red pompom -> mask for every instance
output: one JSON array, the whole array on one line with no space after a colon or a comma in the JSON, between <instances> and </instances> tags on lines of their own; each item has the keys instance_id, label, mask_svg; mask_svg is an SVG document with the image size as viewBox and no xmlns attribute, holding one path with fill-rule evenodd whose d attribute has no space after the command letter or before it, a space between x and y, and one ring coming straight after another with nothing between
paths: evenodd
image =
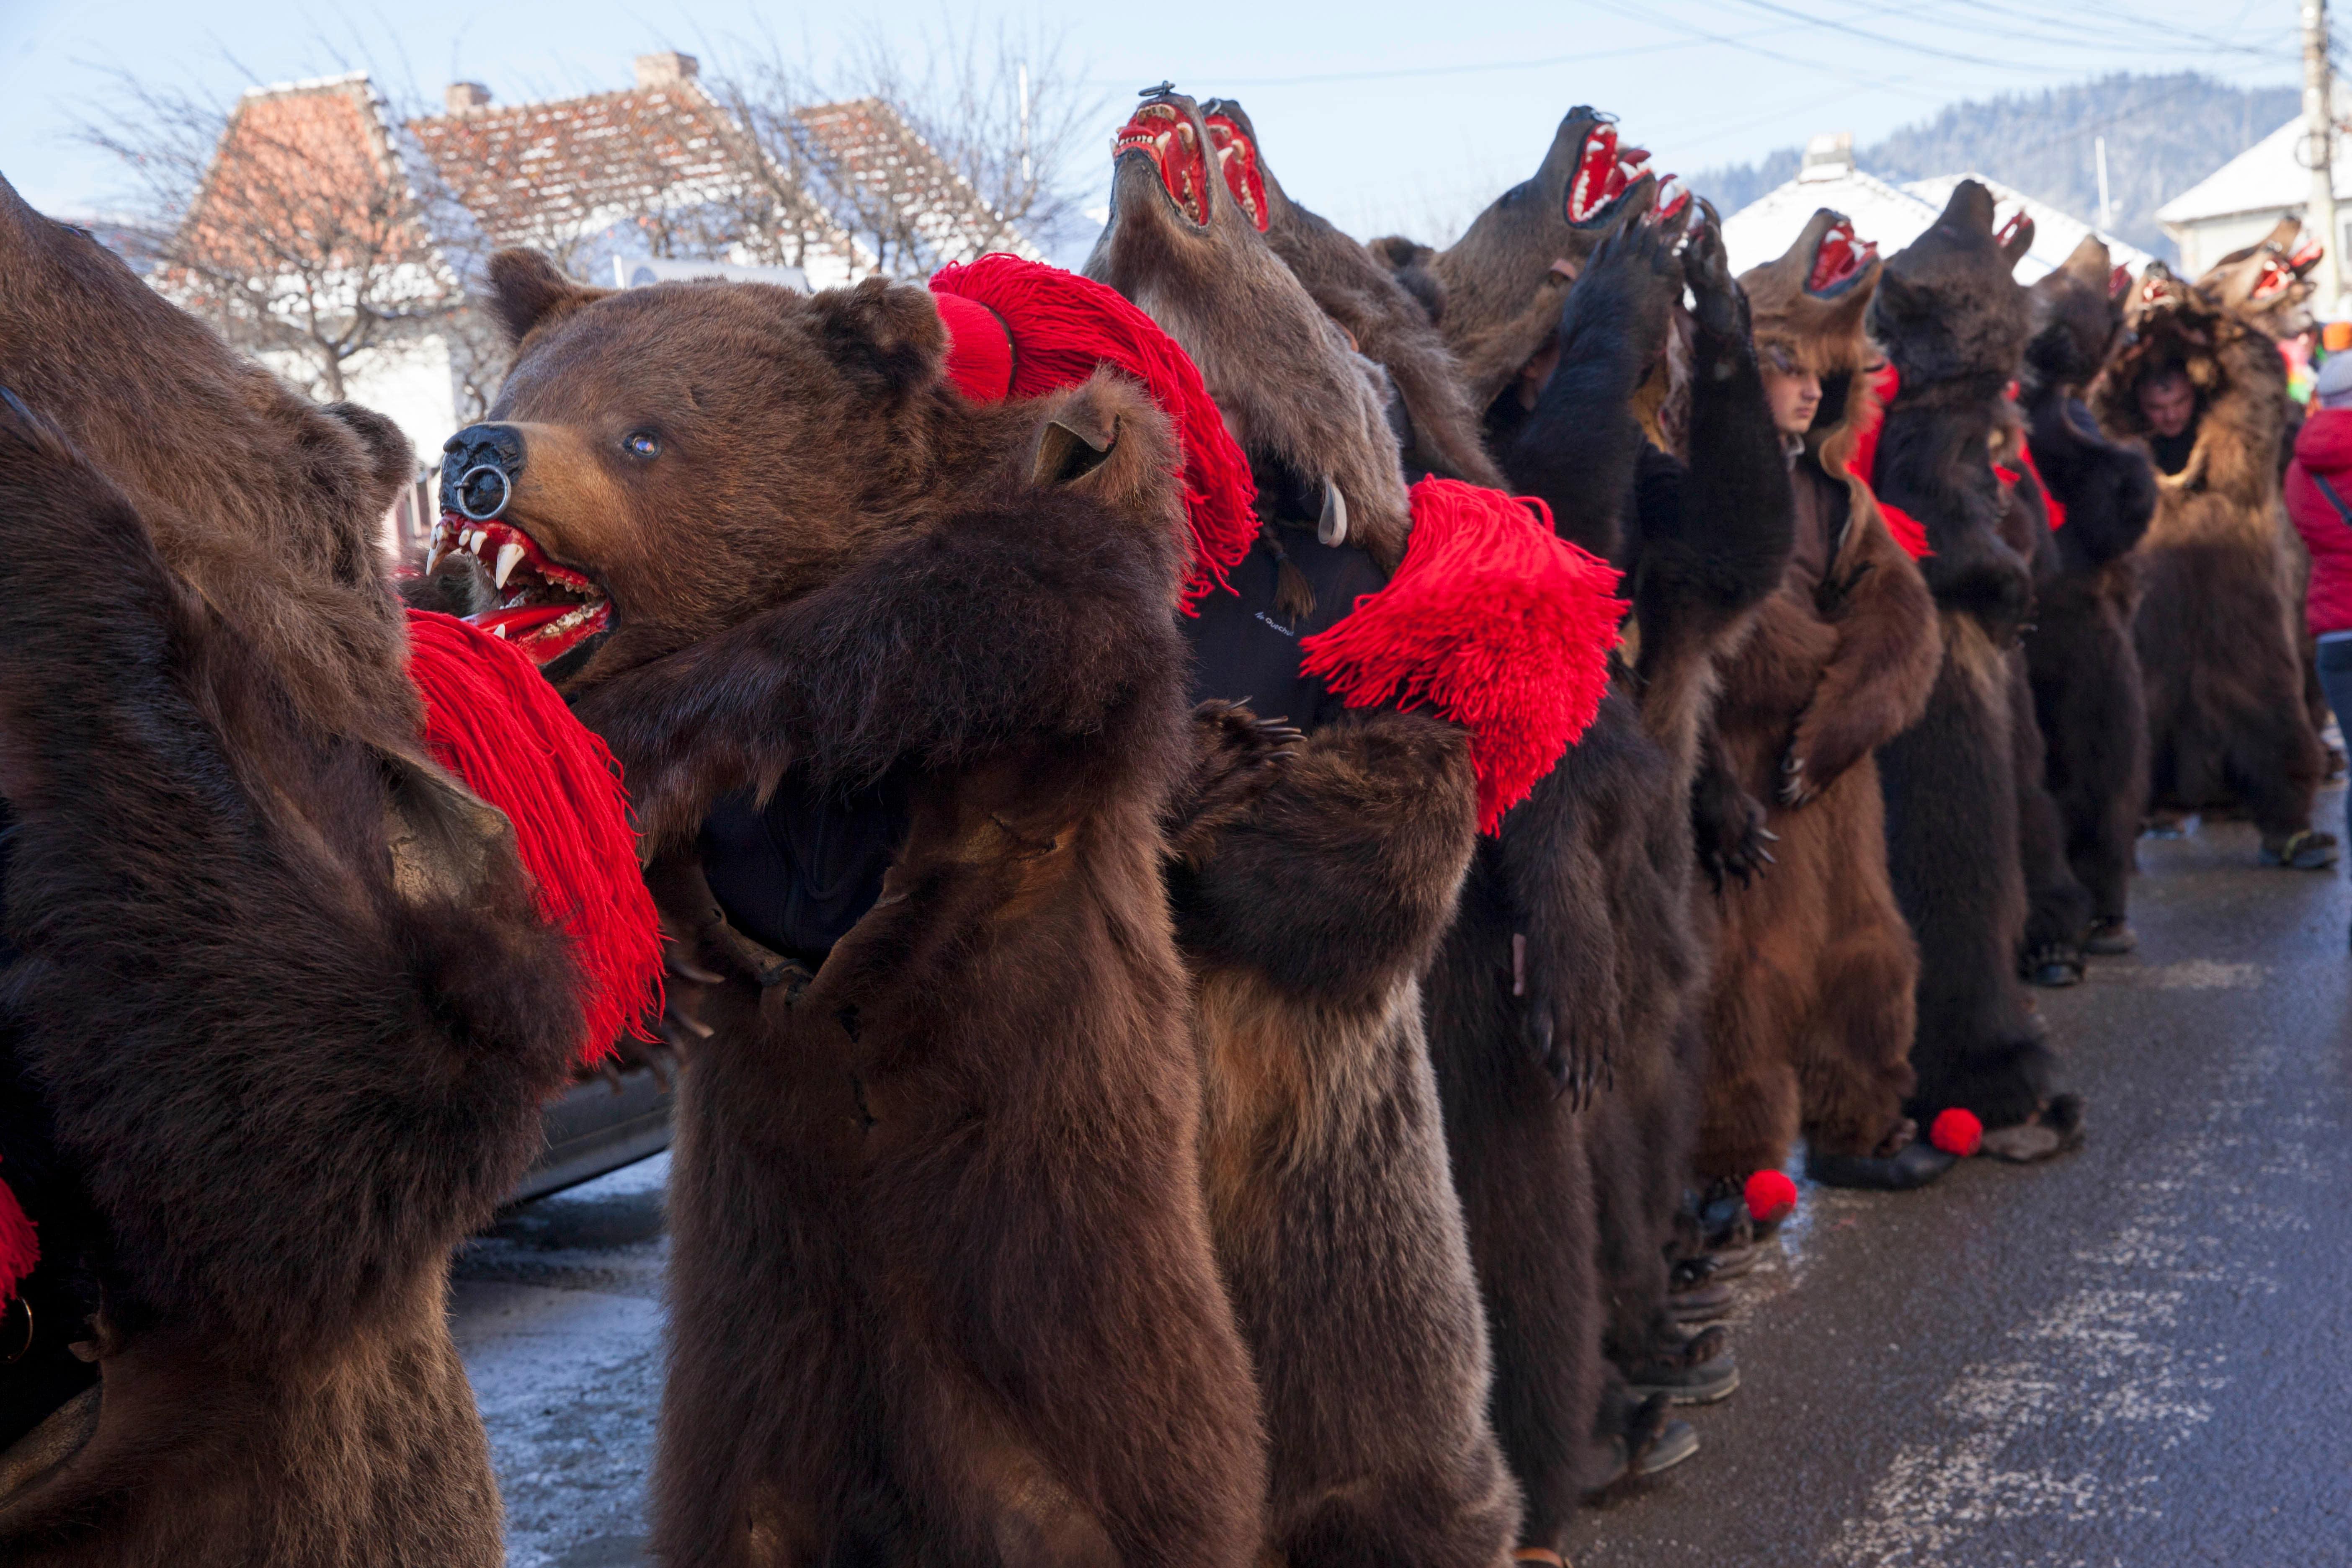
<instances>
[{"instance_id":1,"label":"red pompom","mask_svg":"<svg viewBox=\"0 0 2352 1568\"><path fill-rule=\"evenodd\" d=\"M1745 1202L1752 1220L1759 1224L1774 1224L1785 1219L1795 1208L1798 1199L1798 1189L1793 1180L1777 1168L1756 1171L1748 1179L1744 1189Z\"/></svg>"},{"instance_id":2,"label":"red pompom","mask_svg":"<svg viewBox=\"0 0 2352 1568\"><path fill-rule=\"evenodd\" d=\"M1620 574L1605 562L1557 537L1544 504L1451 479L1424 479L1411 490L1413 522L1403 563L1381 591L1360 596L1348 616L1302 642L1303 668L1353 707L1400 700L1407 708L1425 703L1469 730L1482 832L1491 832L1591 724L1608 685L1608 655L1617 639L1626 605L1613 596Z\"/></svg>"},{"instance_id":3,"label":"red pompom","mask_svg":"<svg viewBox=\"0 0 2352 1568\"><path fill-rule=\"evenodd\" d=\"M1946 1109L1937 1115L1931 1125L1929 1141L1937 1150L1959 1157L1975 1155L1982 1144L1983 1130L1979 1118L1969 1110L1958 1107Z\"/></svg>"},{"instance_id":4,"label":"red pompom","mask_svg":"<svg viewBox=\"0 0 2352 1568\"><path fill-rule=\"evenodd\" d=\"M410 677L425 700L424 740L436 760L509 819L540 916L565 931L584 980L583 1061L601 1060L625 1031L644 1039L643 1021L661 1007L662 943L656 911L641 875L619 767L601 739L583 726L522 650L453 616L410 609Z\"/></svg>"},{"instance_id":5,"label":"red pompom","mask_svg":"<svg viewBox=\"0 0 2352 1568\"><path fill-rule=\"evenodd\" d=\"M1848 471L1871 490L1892 537L1915 561L1933 555L1925 525L1904 510L1877 498L1874 482L1874 461L1887 408L1899 391L1900 376L1896 367L1889 361L1869 374L1875 397L1864 421L1857 427L1855 444L1847 463Z\"/></svg>"},{"instance_id":6,"label":"red pompom","mask_svg":"<svg viewBox=\"0 0 2352 1568\"><path fill-rule=\"evenodd\" d=\"M1181 481L1193 543L1192 564L1179 600L1186 614L1213 588L1229 587L1228 573L1247 555L1258 533L1254 480L1247 459L1226 427L1190 356L1151 318L1107 285L1046 264L998 253L941 268L929 282L935 296L956 296L993 314L1003 335L992 334L971 310L952 305L942 310L952 337L947 374L967 395L1033 397L1082 383L1106 363L1140 381L1174 426L1182 457ZM1010 348L1010 377L1004 376L1001 357Z\"/></svg>"},{"instance_id":7,"label":"red pompom","mask_svg":"<svg viewBox=\"0 0 2352 1568\"><path fill-rule=\"evenodd\" d=\"M16 1284L33 1270L40 1258L37 1230L5 1180L0 1180L0 1307L14 1299Z\"/></svg>"}]
</instances>

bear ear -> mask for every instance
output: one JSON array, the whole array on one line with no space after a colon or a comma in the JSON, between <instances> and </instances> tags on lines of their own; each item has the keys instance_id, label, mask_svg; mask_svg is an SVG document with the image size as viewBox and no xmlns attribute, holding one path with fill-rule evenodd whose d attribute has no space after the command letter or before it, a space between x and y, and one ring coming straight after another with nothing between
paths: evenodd
<instances>
[{"instance_id":1,"label":"bear ear","mask_svg":"<svg viewBox=\"0 0 2352 1568\"><path fill-rule=\"evenodd\" d=\"M879 379L892 395L902 395L939 380L942 376L949 335L929 289L919 285L890 283L872 278L852 288L823 291L814 299L819 335L828 357L847 374Z\"/></svg>"},{"instance_id":2,"label":"bear ear","mask_svg":"<svg viewBox=\"0 0 2352 1568\"><path fill-rule=\"evenodd\" d=\"M551 260L536 251L507 248L495 254L490 260L491 308L511 341L518 343L536 327L610 292L579 284L562 272Z\"/></svg>"},{"instance_id":3,"label":"bear ear","mask_svg":"<svg viewBox=\"0 0 2352 1568\"><path fill-rule=\"evenodd\" d=\"M397 425L383 414L352 403L340 402L325 405L321 412L347 428L355 438L368 464L371 481L385 492L387 505L391 495L415 478L416 471L412 444Z\"/></svg>"},{"instance_id":4,"label":"bear ear","mask_svg":"<svg viewBox=\"0 0 2352 1568\"><path fill-rule=\"evenodd\" d=\"M1997 237L2001 252L2012 269L2031 249L2035 234L2034 222L2031 216L2021 212L2012 218L2008 226Z\"/></svg>"}]
</instances>

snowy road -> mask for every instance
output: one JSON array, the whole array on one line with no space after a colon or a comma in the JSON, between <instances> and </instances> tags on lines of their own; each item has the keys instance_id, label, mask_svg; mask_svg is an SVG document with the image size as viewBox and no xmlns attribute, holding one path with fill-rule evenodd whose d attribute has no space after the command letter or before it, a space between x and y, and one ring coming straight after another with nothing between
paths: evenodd
<instances>
[{"instance_id":1,"label":"snowy road","mask_svg":"<svg viewBox=\"0 0 2352 1568\"><path fill-rule=\"evenodd\" d=\"M506 1501L509 1563L513 1568L619 1568L644 1561L644 1479L650 1461L660 1385L660 1275L667 1250L661 1207L669 1156L663 1154L520 1208L459 1254L452 1294L457 1338L477 1391Z\"/></svg>"},{"instance_id":2,"label":"snowy road","mask_svg":"<svg viewBox=\"0 0 2352 1568\"><path fill-rule=\"evenodd\" d=\"M1703 1447L1691 1462L1585 1516L1572 1543L1580 1568L1722 1564L1852 1568L2150 1568L2162 1563L2352 1565L2352 987L2346 877L2257 869L2251 829L2219 824L2182 840L2144 843L2136 902L2141 952L2097 964L2088 985L2042 996L2073 1084L2089 1094L2091 1141L2082 1153L2036 1170L1972 1161L1927 1194L1887 1195L1806 1190L1804 1207L1769 1258L1743 1282L1732 1321L1744 1386L1727 1405L1692 1413ZM455 1310L506 1492L514 1568L598 1568L643 1561L644 1483L658 1401L663 1156L519 1210L459 1258Z\"/></svg>"}]
</instances>

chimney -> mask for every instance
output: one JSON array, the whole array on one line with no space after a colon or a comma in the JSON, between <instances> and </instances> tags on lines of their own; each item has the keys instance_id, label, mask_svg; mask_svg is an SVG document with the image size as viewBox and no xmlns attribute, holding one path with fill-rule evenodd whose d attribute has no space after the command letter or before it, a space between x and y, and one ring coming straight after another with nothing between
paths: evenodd
<instances>
[{"instance_id":1,"label":"chimney","mask_svg":"<svg viewBox=\"0 0 2352 1568\"><path fill-rule=\"evenodd\" d=\"M488 107L492 95L486 86L477 82L460 81L449 84L445 90L446 110L452 114L461 114Z\"/></svg>"},{"instance_id":2,"label":"chimney","mask_svg":"<svg viewBox=\"0 0 2352 1568\"><path fill-rule=\"evenodd\" d=\"M1797 179L1806 183L1843 179L1855 171L1852 132L1817 133L1811 137L1804 151Z\"/></svg>"},{"instance_id":3,"label":"chimney","mask_svg":"<svg viewBox=\"0 0 2352 1568\"><path fill-rule=\"evenodd\" d=\"M635 84L638 90L644 91L677 86L698 75L698 62L695 57L676 51L661 51L635 57Z\"/></svg>"}]
</instances>

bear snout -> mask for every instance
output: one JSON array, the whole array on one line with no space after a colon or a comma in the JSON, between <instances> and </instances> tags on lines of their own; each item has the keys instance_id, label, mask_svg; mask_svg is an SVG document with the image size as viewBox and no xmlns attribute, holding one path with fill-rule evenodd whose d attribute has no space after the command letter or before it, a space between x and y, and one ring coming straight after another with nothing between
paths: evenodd
<instances>
[{"instance_id":1,"label":"bear snout","mask_svg":"<svg viewBox=\"0 0 2352 1568\"><path fill-rule=\"evenodd\" d=\"M445 444L445 458L441 471L441 504L444 511L452 511L474 521L488 521L503 511L524 465L524 445L521 433L510 425L476 424L459 431Z\"/></svg>"}]
</instances>

